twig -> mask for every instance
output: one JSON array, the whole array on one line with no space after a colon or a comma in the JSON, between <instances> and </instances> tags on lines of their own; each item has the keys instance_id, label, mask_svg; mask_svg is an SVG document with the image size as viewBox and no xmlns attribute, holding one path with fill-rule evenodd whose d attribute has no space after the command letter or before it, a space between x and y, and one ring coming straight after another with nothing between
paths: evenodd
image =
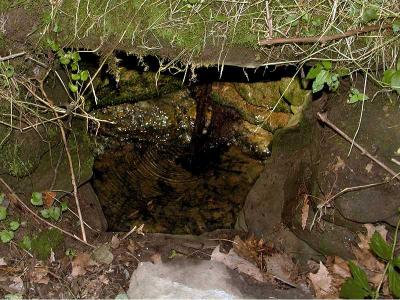
<instances>
[{"instance_id":1,"label":"twig","mask_svg":"<svg viewBox=\"0 0 400 300\"><path fill-rule=\"evenodd\" d=\"M382 162L372 155L366 150L364 148L354 141L354 146L361 151L361 154L366 156L372 160L378 165L385 170L391 175L395 178L400 181L400 178L397 173L387 166ZM317 116L319 120L326 124L332 129L340 135L349 142L352 143L353 139L351 138L345 133L341 130L328 119L326 113L317 113Z\"/></svg>"},{"instance_id":2,"label":"twig","mask_svg":"<svg viewBox=\"0 0 400 300\"><path fill-rule=\"evenodd\" d=\"M352 36L355 36L359 34L380 30L380 29L385 30L390 28L394 25L390 24L379 24L375 25L366 26L360 29L355 29L343 32L343 33L325 36L298 37L286 38L265 39L260 41L259 44L261 46L268 46L286 44L296 44L319 43L325 43L329 41L332 41L341 39Z\"/></svg>"},{"instance_id":3,"label":"twig","mask_svg":"<svg viewBox=\"0 0 400 300\"><path fill-rule=\"evenodd\" d=\"M16 53L17 54L12 54L8 56L2 57L0 57L0 62L6 61L9 60L22 56L26 54L25 50L24 52Z\"/></svg>"},{"instance_id":4,"label":"twig","mask_svg":"<svg viewBox=\"0 0 400 300\"><path fill-rule=\"evenodd\" d=\"M90 247L95 248L94 246L85 241L81 239L75 235L49 222L41 217L26 205L24 201L22 201L9 185L0 177L0 181L7 189L12 197L19 202L22 207L34 216L34 217L48 225L56 229L69 236Z\"/></svg>"}]
</instances>

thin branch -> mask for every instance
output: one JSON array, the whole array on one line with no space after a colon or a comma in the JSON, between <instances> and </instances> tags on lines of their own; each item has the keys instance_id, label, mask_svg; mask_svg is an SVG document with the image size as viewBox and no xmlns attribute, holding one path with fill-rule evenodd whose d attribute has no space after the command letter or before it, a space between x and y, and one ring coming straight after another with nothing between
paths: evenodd
<instances>
[{"instance_id":1,"label":"thin branch","mask_svg":"<svg viewBox=\"0 0 400 300\"><path fill-rule=\"evenodd\" d=\"M364 27L360 29L349 30L342 33L332 35L322 36L300 37L285 38L265 39L260 41L259 44L261 46L268 46L286 44L297 44L320 43L324 43L345 38L379 30L384 30L392 28L392 24L379 24L375 25L372 25Z\"/></svg>"},{"instance_id":2,"label":"thin branch","mask_svg":"<svg viewBox=\"0 0 400 300\"><path fill-rule=\"evenodd\" d=\"M8 56L2 57L0 57L0 62L6 61L9 60L22 56L26 54L25 50L24 52L16 53L17 54L12 54Z\"/></svg>"},{"instance_id":3,"label":"thin branch","mask_svg":"<svg viewBox=\"0 0 400 300\"><path fill-rule=\"evenodd\" d=\"M366 156L372 160L378 165L385 170L391 175L395 178L400 181L400 177L397 175L400 175L387 166L382 162L372 155L360 145L354 141L354 146L361 151L361 154ZM341 130L328 119L326 113L319 113L318 111L317 115L318 119L329 126L332 129L345 139L350 143L352 143L353 139L351 138L345 133Z\"/></svg>"},{"instance_id":4,"label":"thin branch","mask_svg":"<svg viewBox=\"0 0 400 300\"><path fill-rule=\"evenodd\" d=\"M22 201L9 185L0 177L0 181L7 189L12 197L19 202L22 207L34 216L34 217L48 225L56 229L69 236L90 247L95 248L93 245L81 239L75 235L49 222L41 217L26 205L24 201Z\"/></svg>"}]
</instances>

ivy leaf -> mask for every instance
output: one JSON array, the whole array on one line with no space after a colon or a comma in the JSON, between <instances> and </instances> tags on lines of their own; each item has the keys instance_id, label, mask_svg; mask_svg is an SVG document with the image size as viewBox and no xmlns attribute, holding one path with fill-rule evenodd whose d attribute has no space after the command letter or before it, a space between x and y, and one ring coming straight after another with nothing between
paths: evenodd
<instances>
[{"instance_id":1,"label":"ivy leaf","mask_svg":"<svg viewBox=\"0 0 400 300\"><path fill-rule=\"evenodd\" d=\"M9 230L2 230L0 233L0 238L3 243L7 243L13 239L14 237L14 232Z\"/></svg>"},{"instance_id":2,"label":"ivy leaf","mask_svg":"<svg viewBox=\"0 0 400 300\"><path fill-rule=\"evenodd\" d=\"M386 261L389 261L391 258L391 248L389 245L382 237L377 231L375 231L370 241L370 246L372 250L377 256Z\"/></svg>"},{"instance_id":3,"label":"ivy leaf","mask_svg":"<svg viewBox=\"0 0 400 300\"><path fill-rule=\"evenodd\" d=\"M319 73L320 73L323 68L322 64L320 63L318 63L310 69L306 77L306 79L315 79Z\"/></svg>"},{"instance_id":4,"label":"ivy leaf","mask_svg":"<svg viewBox=\"0 0 400 300\"><path fill-rule=\"evenodd\" d=\"M375 7L369 6L364 10L362 18L365 24L370 22L378 19L378 9Z\"/></svg>"},{"instance_id":5,"label":"ivy leaf","mask_svg":"<svg viewBox=\"0 0 400 300\"><path fill-rule=\"evenodd\" d=\"M74 81L78 81L80 78L81 77L79 73L75 73L71 74L71 79Z\"/></svg>"},{"instance_id":6,"label":"ivy leaf","mask_svg":"<svg viewBox=\"0 0 400 300\"><path fill-rule=\"evenodd\" d=\"M12 231L14 231L18 230L19 226L20 228L20 223L16 221L11 221L13 222L10 222L9 226Z\"/></svg>"},{"instance_id":7,"label":"ivy leaf","mask_svg":"<svg viewBox=\"0 0 400 300\"><path fill-rule=\"evenodd\" d=\"M388 272L389 284L389 289L395 298L400 298L400 275L395 269L391 263L389 266Z\"/></svg>"},{"instance_id":8,"label":"ivy leaf","mask_svg":"<svg viewBox=\"0 0 400 300\"><path fill-rule=\"evenodd\" d=\"M397 72L393 69L389 69L387 70L383 73L383 75L382 82L388 85L392 84L391 83L391 79L394 74L395 73Z\"/></svg>"},{"instance_id":9,"label":"ivy leaf","mask_svg":"<svg viewBox=\"0 0 400 300\"><path fill-rule=\"evenodd\" d=\"M77 71L78 69L78 64L76 62L72 62L71 66L71 70L73 71Z\"/></svg>"},{"instance_id":10,"label":"ivy leaf","mask_svg":"<svg viewBox=\"0 0 400 300\"><path fill-rule=\"evenodd\" d=\"M392 75L390 83L391 88L395 90L400 94L400 70L398 71L397 71Z\"/></svg>"},{"instance_id":11,"label":"ivy leaf","mask_svg":"<svg viewBox=\"0 0 400 300\"><path fill-rule=\"evenodd\" d=\"M86 81L89 77L89 72L86 70L82 71L80 73L80 79L82 82Z\"/></svg>"},{"instance_id":12,"label":"ivy leaf","mask_svg":"<svg viewBox=\"0 0 400 300\"><path fill-rule=\"evenodd\" d=\"M355 264L354 262L350 261L349 263L349 267L352 275L357 284L363 289L369 293L371 292L368 282L368 279L366 274L365 271Z\"/></svg>"},{"instance_id":13,"label":"ivy leaf","mask_svg":"<svg viewBox=\"0 0 400 300\"><path fill-rule=\"evenodd\" d=\"M398 19L394 21L392 27L393 32L395 33L399 33L400 31L400 19Z\"/></svg>"},{"instance_id":14,"label":"ivy leaf","mask_svg":"<svg viewBox=\"0 0 400 300\"><path fill-rule=\"evenodd\" d=\"M7 211L6 207L0 206L0 221L6 219L7 215Z\"/></svg>"},{"instance_id":15,"label":"ivy leaf","mask_svg":"<svg viewBox=\"0 0 400 300\"><path fill-rule=\"evenodd\" d=\"M31 203L35 206L41 206L43 205L42 194L42 193L37 192L33 192L32 195L31 199Z\"/></svg>"},{"instance_id":16,"label":"ivy leaf","mask_svg":"<svg viewBox=\"0 0 400 300\"><path fill-rule=\"evenodd\" d=\"M31 251L32 243L32 242L29 236L25 235L24 236L21 242L20 241L20 246L24 249L29 251L30 249Z\"/></svg>"},{"instance_id":17,"label":"ivy leaf","mask_svg":"<svg viewBox=\"0 0 400 300\"><path fill-rule=\"evenodd\" d=\"M78 63L79 60L80 62L81 58L78 52L76 51L71 53L71 60L72 58L73 62Z\"/></svg>"},{"instance_id":18,"label":"ivy leaf","mask_svg":"<svg viewBox=\"0 0 400 300\"><path fill-rule=\"evenodd\" d=\"M72 93L76 93L78 90L78 86L70 82L68 85L68 86Z\"/></svg>"},{"instance_id":19,"label":"ivy leaf","mask_svg":"<svg viewBox=\"0 0 400 300\"><path fill-rule=\"evenodd\" d=\"M348 278L342 286L340 292L340 298L351 299L363 299L367 297L370 293L362 288L357 282L354 278Z\"/></svg>"},{"instance_id":20,"label":"ivy leaf","mask_svg":"<svg viewBox=\"0 0 400 300\"><path fill-rule=\"evenodd\" d=\"M313 94L314 93L321 91L323 89L325 82L326 84L329 79L330 81L330 72L326 70L321 70L316 77L312 85Z\"/></svg>"},{"instance_id":21,"label":"ivy leaf","mask_svg":"<svg viewBox=\"0 0 400 300\"><path fill-rule=\"evenodd\" d=\"M64 201L65 202L61 202L61 211L64 212L68 210L68 203Z\"/></svg>"}]
</instances>

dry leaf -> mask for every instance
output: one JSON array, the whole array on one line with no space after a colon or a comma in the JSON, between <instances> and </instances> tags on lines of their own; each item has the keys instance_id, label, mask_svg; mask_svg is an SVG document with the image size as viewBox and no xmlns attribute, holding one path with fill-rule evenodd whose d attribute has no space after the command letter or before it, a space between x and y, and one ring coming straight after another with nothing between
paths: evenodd
<instances>
[{"instance_id":1,"label":"dry leaf","mask_svg":"<svg viewBox=\"0 0 400 300\"><path fill-rule=\"evenodd\" d=\"M100 275L98 279L99 279L100 282L106 285L110 284L109 283L109 280L106 275L102 274L103 275Z\"/></svg>"},{"instance_id":2,"label":"dry leaf","mask_svg":"<svg viewBox=\"0 0 400 300\"><path fill-rule=\"evenodd\" d=\"M115 249L119 247L120 243L120 239L116 236L118 235L114 235L111 240L111 248Z\"/></svg>"},{"instance_id":3,"label":"dry leaf","mask_svg":"<svg viewBox=\"0 0 400 300\"><path fill-rule=\"evenodd\" d=\"M243 258L244 258L255 263L258 261L258 254L257 249L262 248L263 244L260 248L260 244L258 240L253 236L249 238L244 241L238 236L235 236L233 245L236 253Z\"/></svg>"},{"instance_id":4,"label":"dry leaf","mask_svg":"<svg viewBox=\"0 0 400 300\"><path fill-rule=\"evenodd\" d=\"M43 203L46 208L48 208L52 206L54 202L56 195L56 193L54 192L48 191L43 193Z\"/></svg>"},{"instance_id":5,"label":"dry leaf","mask_svg":"<svg viewBox=\"0 0 400 300\"><path fill-rule=\"evenodd\" d=\"M371 162L370 162L366 165L365 170L368 172L366 173L371 173L373 167L373 163Z\"/></svg>"},{"instance_id":6,"label":"dry leaf","mask_svg":"<svg viewBox=\"0 0 400 300\"><path fill-rule=\"evenodd\" d=\"M345 167L345 163L341 158L340 156L335 157L337 158L337 161L335 165L333 165L333 168L336 173L339 169L342 169L342 171Z\"/></svg>"},{"instance_id":7,"label":"dry leaf","mask_svg":"<svg viewBox=\"0 0 400 300\"><path fill-rule=\"evenodd\" d=\"M341 258L337 256L335 256L334 259L334 263L332 267L332 271L333 273L338 275L343 278L347 278L351 276L350 269L349 270L348 262Z\"/></svg>"},{"instance_id":8,"label":"dry leaf","mask_svg":"<svg viewBox=\"0 0 400 300\"><path fill-rule=\"evenodd\" d=\"M48 275L48 271L47 267L41 266L37 267L35 267L29 274L31 282L40 284L44 284L46 285L49 283L50 279Z\"/></svg>"},{"instance_id":9,"label":"dry leaf","mask_svg":"<svg viewBox=\"0 0 400 300\"><path fill-rule=\"evenodd\" d=\"M12 279L13 283L9 285L9 288L19 293L23 293L24 289L24 286L22 278L19 276L17 276Z\"/></svg>"},{"instance_id":10,"label":"dry leaf","mask_svg":"<svg viewBox=\"0 0 400 300\"><path fill-rule=\"evenodd\" d=\"M270 256L263 257L266 264L267 269L267 273L272 275L285 282L290 283L298 274L297 269L291 258L286 254L275 253ZM290 284L293 285L295 284Z\"/></svg>"},{"instance_id":11,"label":"dry leaf","mask_svg":"<svg viewBox=\"0 0 400 300\"><path fill-rule=\"evenodd\" d=\"M0 266L6 266L7 264L4 258L1 257L0 260Z\"/></svg>"},{"instance_id":12,"label":"dry leaf","mask_svg":"<svg viewBox=\"0 0 400 300\"><path fill-rule=\"evenodd\" d=\"M304 230L307 224L307 222L309 214L309 202L308 195L305 195L304 198L304 203L302 209L301 219L302 223L302 229Z\"/></svg>"},{"instance_id":13,"label":"dry leaf","mask_svg":"<svg viewBox=\"0 0 400 300\"><path fill-rule=\"evenodd\" d=\"M320 266L318 271L316 274L310 273L309 276L310 279L316 294L317 299L318 298L323 298L329 295L333 292L332 285L332 277L325 266L322 262L320 262Z\"/></svg>"},{"instance_id":14,"label":"dry leaf","mask_svg":"<svg viewBox=\"0 0 400 300\"><path fill-rule=\"evenodd\" d=\"M73 277L77 277L78 276L83 275L86 273L86 269L90 263L91 262L91 258L89 254L85 253L80 253L73 259L72 264L72 270L71 274Z\"/></svg>"},{"instance_id":15,"label":"dry leaf","mask_svg":"<svg viewBox=\"0 0 400 300\"><path fill-rule=\"evenodd\" d=\"M161 264L162 262L162 258L160 253L156 253L154 254L150 257L150 261L151 260L153 264Z\"/></svg>"},{"instance_id":16,"label":"dry leaf","mask_svg":"<svg viewBox=\"0 0 400 300\"><path fill-rule=\"evenodd\" d=\"M228 254L221 253L218 245L211 254L211 260L220 262L224 264L229 268L233 270L236 270L249 276L260 282L264 282L264 278L260 270L254 265L250 262L239 256L235 253L233 247Z\"/></svg>"}]
</instances>

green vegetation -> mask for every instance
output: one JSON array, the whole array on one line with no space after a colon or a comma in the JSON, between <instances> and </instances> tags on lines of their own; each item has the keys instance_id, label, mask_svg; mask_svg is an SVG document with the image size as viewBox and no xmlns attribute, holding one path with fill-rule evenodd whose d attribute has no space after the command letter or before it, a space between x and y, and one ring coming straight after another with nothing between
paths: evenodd
<instances>
[{"instance_id":1,"label":"green vegetation","mask_svg":"<svg viewBox=\"0 0 400 300\"><path fill-rule=\"evenodd\" d=\"M376 230L374 233L370 242L370 248L374 255L375 255L386 264L383 276L384 279L386 274L388 274L389 290L395 298L400 298L400 274L399 270L400 266L400 256L395 256L395 251L397 242L397 238L400 225L400 217L394 234L394 241L390 246ZM375 299L379 298L382 285L383 279L375 291L369 285L367 276L364 270L359 267L353 262L349 261L349 266L351 271L352 277L347 279L341 288L340 297L350 299L362 299L368 297L374 297Z\"/></svg>"},{"instance_id":2,"label":"green vegetation","mask_svg":"<svg viewBox=\"0 0 400 300\"><path fill-rule=\"evenodd\" d=\"M52 251L56 251L62 244L64 239L63 236L57 229L52 228L43 231L36 236L31 242L31 249L33 253L38 259L42 260L46 260L50 255Z\"/></svg>"}]
</instances>

